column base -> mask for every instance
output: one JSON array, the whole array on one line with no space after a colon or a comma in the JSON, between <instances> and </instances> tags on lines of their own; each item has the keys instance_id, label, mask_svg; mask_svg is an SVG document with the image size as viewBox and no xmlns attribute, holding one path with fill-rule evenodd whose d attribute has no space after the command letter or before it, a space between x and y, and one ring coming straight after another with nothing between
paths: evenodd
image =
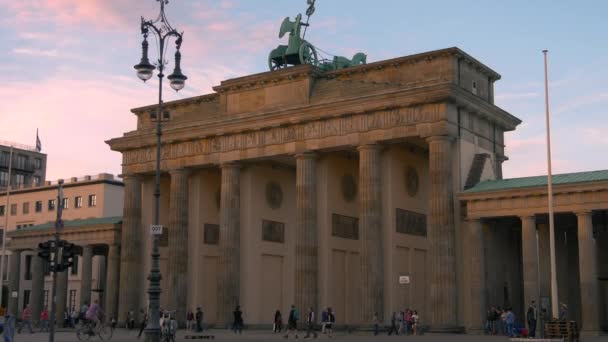
<instances>
[{"instance_id":1,"label":"column base","mask_svg":"<svg viewBox=\"0 0 608 342\"><path fill-rule=\"evenodd\" d=\"M431 333L439 333L456 334L460 334L465 332L465 328L461 326L451 326L453 325L445 326L436 326L433 325L429 326L427 331Z\"/></svg>"},{"instance_id":2,"label":"column base","mask_svg":"<svg viewBox=\"0 0 608 342\"><path fill-rule=\"evenodd\" d=\"M464 333L468 334L469 335L485 335L485 330L481 328L467 328L469 329L465 329Z\"/></svg>"},{"instance_id":3,"label":"column base","mask_svg":"<svg viewBox=\"0 0 608 342\"><path fill-rule=\"evenodd\" d=\"M589 337L596 336L603 336L608 334L604 332L599 330L582 330L579 332L580 336L585 336Z\"/></svg>"}]
</instances>

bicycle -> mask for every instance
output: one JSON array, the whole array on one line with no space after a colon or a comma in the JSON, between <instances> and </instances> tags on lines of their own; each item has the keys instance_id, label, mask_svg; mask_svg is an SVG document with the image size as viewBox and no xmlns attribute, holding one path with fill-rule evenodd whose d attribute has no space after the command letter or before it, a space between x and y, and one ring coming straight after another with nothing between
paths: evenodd
<instances>
[{"instance_id":1,"label":"bicycle","mask_svg":"<svg viewBox=\"0 0 608 342\"><path fill-rule=\"evenodd\" d=\"M81 341L88 341L92 337L96 335L103 341L108 341L112 338L113 334L113 330L110 324L101 322L95 323L89 320L85 322L81 323L80 327L76 330L77 338Z\"/></svg>"}]
</instances>

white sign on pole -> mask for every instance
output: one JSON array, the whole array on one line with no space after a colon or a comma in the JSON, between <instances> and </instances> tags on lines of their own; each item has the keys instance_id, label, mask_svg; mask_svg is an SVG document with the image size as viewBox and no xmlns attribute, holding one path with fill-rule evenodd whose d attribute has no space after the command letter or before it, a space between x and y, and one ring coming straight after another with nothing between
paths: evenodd
<instances>
[{"instance_id":1,"label":"white sign on pole","mask_svg":"<svg viewBox=\"0 0 608 342\"><path fill-rule=\"evenodd\" d=\"M12 298L18 298L18 293L19 292L15 291L11 293Z\"/></svg>"},{"instance_id":2,"label":"white sign on pole","mask_svg":"<svg viewBox=\"0 0 608 342\"><path fill-rule=\"evenodd\" d=\"M151 235L162 235L163 230L163 226L161 225L151 225Z\"/></svg>"},{"instance_id":3,"label":"white sign on pole","mask_svg":"<svg viewBox=\"0 0 608 342\"><path fill-rule=\"evenodd\" d=\"M410 284L410 277L408 276L399 276L399 284Z\"/></svg>"}]
</instances>

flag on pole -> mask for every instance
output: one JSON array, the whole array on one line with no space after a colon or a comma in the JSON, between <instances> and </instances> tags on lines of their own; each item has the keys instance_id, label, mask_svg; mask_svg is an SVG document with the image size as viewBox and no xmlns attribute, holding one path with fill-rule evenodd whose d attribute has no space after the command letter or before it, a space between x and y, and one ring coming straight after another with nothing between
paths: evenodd
<instances>
[{"instance_id":1,"label":"flag on pole","mask_svg":"<svg viewBox=\"0 0 608 342\"><path fill-rule=\"evenodd\" d=\"M40 141L38 133L38 129L37 128L36 141L36 148L37 152L40 152L42 147L41 145L41 141Z\"/></svg>"}]
</instances>

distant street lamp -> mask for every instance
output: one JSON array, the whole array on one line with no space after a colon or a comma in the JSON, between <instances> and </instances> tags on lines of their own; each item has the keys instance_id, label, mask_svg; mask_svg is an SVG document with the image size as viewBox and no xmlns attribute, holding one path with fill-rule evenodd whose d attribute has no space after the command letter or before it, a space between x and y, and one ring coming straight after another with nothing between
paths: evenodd
<instances>
[{"instance_id":1,"label":"distant street lamp","mask_svg":"<svg viewBox=\"0 0 608 342\"><path fill-rule=\"evenodd\" d=\"M154 195L155 199L154 216L154 225L159 226L160 186L161 131L161 124L164 118L169 118L163 111L162 88L165 67L168 62L163 58L171 37L175 38L176 51L175 56L175 65L173 73L167 77L169 79L171 88L178 91L184 88L187 77L182 74L180 66L181 60L180 50L183 32L179 32L171 26L166 17L164 9L169 0L158 0L160 4L160 14L156 19L147 21L142 16L141 23L141 32L144 38L142 45L142 57L140 63L134 66L137 71L138 78L145 82L151 78L155 69L158 70L159 85L158 110L152 117L156 122L157 147L156 152L156 182ZM151 269L148 277L149 283L148 291L149 300L148 309L149 317L145 332L145 342L158 342L160 337L159 313L161 286L159 239L158 235L153 235L152 240ZM158 43L159 54L155 64L151 64L148 58L148 43L147 38L151 31Z\"/></svg>"}]
</instances>

